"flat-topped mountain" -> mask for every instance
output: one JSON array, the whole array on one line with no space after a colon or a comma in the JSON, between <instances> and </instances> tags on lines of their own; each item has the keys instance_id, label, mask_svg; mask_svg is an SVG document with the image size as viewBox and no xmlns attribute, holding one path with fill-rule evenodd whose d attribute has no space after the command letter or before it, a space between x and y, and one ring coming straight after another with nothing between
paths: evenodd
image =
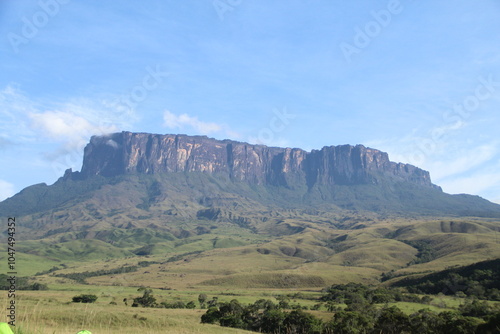
<instances>
[{"instance_id":1,"label":"flat-topped mountain","mask_svg":"<svg viewBox=\"0 0 500 334\"><path fill-rule=\"evenodd\" d=\"M188 220L221 220L245 222L249 227L254 222L267 220L270 211L297 210L301 212L323 212L339 214L343 210L375 212L379 214L443 215L489 217L500 217L500 206L476 196L447 194L431 182L430 173L414 166L390 161L387 153L360 145L329 146L309 152L296 148L284 148L256 145L228 140L218 140L202 136L172 135L122 132L103 136L93 136L85 148L82 170L75 172L69 170L53 185L40 184L29 187L12 197L0 203L0 216L14 215L23 216L28 215L29 226L37 226L43 230L59 224L59 231L78 230L78 226L101 219L114 226L138 225L136 217L152 217L164 223L172 222L176 224ZM105 217L114 217L117 213L121 214L109 221Z\"/></svg>"},{"instance_id":2,"label":"flat-topped mountain","mask_svg":"<svg viewBox=\"0 0 500 334\"><path fill-rule=\"evenodd\" d=\"M330 146L309 152L296 148L286 148L270 147L227 140L220 141L202 136L172 135L164 135L141 133L122 132L106 136L93 136L85 149L83 165L80 177L86 178L97 175L110 176L138 173L152 174L178 172L200 172L214 174L224 174L236 181L246 181L253 184L289 187L301 182L310 188L317 184L328 185L347 185L377 183L377 174L386 175L398 180L405 181L424 186L433 187L428 172L408 164L390 162L387 153L359 145Z\"/></svg>"},{"instance_id":3,"label":"flat-topped mountain","mask_svg":"<svg viewBox=\"0 0 500 334\"><path fill-rule=\"evenodd\" d=\"M192 275L196 284L232 285L248 286L248 273L257 287L274 287L274 275L291 272L297 283L321 285L344 280L345 265L353 268L354 279L377 281L381 274L390 270L401 270L390 275L405 275L414 270L441 269L452 264L467 264L500 254L496 238L500 206L477 196L447 194L432 183L428 172L411 165L391 162L386 153L359 145L330 146L308 152L297 148L281 148L194 136L122 132L103 136L93 136L86 147L81 172L69 170L53 185L37 184L26 188L14 196L0 203L0 219L16 216L16 233L23 238L17 252L34 263L44 263L47 270L59 263L153 256L161 263L161 268L148 267L144 273L126 277L134 285L142 285L145 279L158 287L164 286L166 270L163 266L171 263L179 273Z\"/></svg>"}]
</instances>

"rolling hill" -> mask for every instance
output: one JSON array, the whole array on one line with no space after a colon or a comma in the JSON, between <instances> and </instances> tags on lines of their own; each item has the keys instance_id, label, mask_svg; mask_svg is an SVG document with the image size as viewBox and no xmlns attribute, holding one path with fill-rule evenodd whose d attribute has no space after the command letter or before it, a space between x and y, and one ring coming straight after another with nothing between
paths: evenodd
<instances>
[{"instance_id":1,"label":"rolling hill","mask_svg":"<svg viewBox=\"0 0 500 334\"><path fill-rule=\"evenodd\" d=\"M298 149L270 147L197 136L168 135L122 132L107 136L93 137L85 149L82 171L68 171L53 185L34 185L0 203L0 217L15 216L18 222L19 250L21 256L39 264L25 269L26 275L55 267L53 272L38 276L41 281L54 282L56 275L121 267L147 263L131 273L90 276L85 281L96 284L108 284L111 276L130 285L183 288L210 286L257 288L319 287L338 282L352 281L374 283L389 271L398 276L439 270L451 265L467 264L500 257L500 247L496 235L500 225L500 206L476 196L447 194L431 182L429 173L411 165L391 162L386 153L360 145L331 146L309 152Z\"/></svg>"}]
</instances>

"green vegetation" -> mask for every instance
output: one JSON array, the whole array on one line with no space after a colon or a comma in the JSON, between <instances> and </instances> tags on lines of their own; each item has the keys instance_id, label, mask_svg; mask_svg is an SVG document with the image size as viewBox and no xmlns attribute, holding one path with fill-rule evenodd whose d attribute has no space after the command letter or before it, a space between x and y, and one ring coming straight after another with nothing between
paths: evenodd
<instances>
[{"instance_id":1,"label":"green vegetation","mask_svg":"<svg viewBox=\"0 0 500 334\"><path fill-rule=\"evenodd\" d=\"M377 309L370 305L358 306L355 302L343 310L336 310L331 320L326 322L302 310L285 311L278 305L269 300L260 300L250 305L244 306L235 299L209 308L201 318L202 323L218 324L225 327L239 328L264 333L293 333L316 334L347 333L381 333L398 334L402 333L431 334L481 333L485 334L498 332L500 315L500 311L482 307L479 313L474 313L475 307L471 307L475 316L471 316L471 308L467 308L460 312L445 312L437 313L424 309L410 315L405 314L397 306L385 307Z\"/></svg>"},{"instance_id":2,"label":"green vegetation","mask_svg":"<svg viewBox=\"0 0 500 334\"><path fill-rule=\"evenodd\" d=\"M30 278L26 277L16 277L14 281L11 282L10 275L0 274L0 290L8 290L11 288L11 284L15 286L15 290L31 290L35 291L44 290L48 290L48 285L37 282L33 282Z\"/></svg>"},{"instance_id":3,"label":"green vegetation","mask_svg":"<svg viewBox=\"0 0 500 334\"><path fill-rule=\"evenodd\" d=\"M259 329L259 322L273 320L285 329L299 331L348 332L351 327L358 328L360 333L374 331L416 330L425 333L452 327L451 322L462 324L462 332L494 325L498 318L491 302L474 301L465 297L500 300L498 262L460 268L490 258L500 258L500 246L496 235L500 220L496 218L423 216L443 212L451 212L462 203L464 212L486 214L493 207L479 198L447 195L413 185L390 182L382 186L390 188L387 193L374 185L339 186L334 188L308 187L288 179L289 188L239 183L220 175L179 173L167 175L129 175L98 180L84 189L78 189L81 180L61 180L53 187L39 185L15 199L0 205L0 211L15 209L23 223L18 232L25 239L17 244L16 257L19 271L24 277L18 277L17 288L22 291L23 305L43 305L44 315L28 321L54 324L85 323L85 319L68 311L82 310L77 303L68 303L72 296L93 294L100 299L86 306L104 314L95 317L97 323L110 323L102 332L132 328L137 332L157 333L168 326L187 326L194 332L243 332L219 325L263 331L277 329L268 324ZM61 195L64 200L43 207L43 193L50 199ZM199 320L209 307L211 313L205 317L217 325L200 324ZM412 204L416 211L408 212L400 208ZM400 323L403 329L390 327L391 320ZM3 288L8 288L6 278L1 278ZM242 311L247 317L234 317ZM320 290L329 287L321 297ZM6 263L5 255L1 255L0 260ZM27 210L22 211L24 198ZM175 327L181 333L184 327Z\"/></svg>"},{"instance_id":4,"label":"green vegetation","mask_svg":"<svg viewBox=\"0 0 500 334\"><path fill-rule=\"evenodd\" d=\"M133 302L132 307L136 307L140 306L145 307L157 307L156 299L152 294L152 290L150 289L143 288L139 288L138 291L143 291L143 296L134 298Z\"/></svg>"},{"instance_id":5,"label":"green vegetation","mask_svg":"<svg viewBox=\"0 0 500 334\"><path fill-rule=\"evenodd\" d=\"M480 262L472 265L449 269L417 278L406 278L394 283L393 286L406 287L410 292L433 294L442 293L448 295L456 295L471 296L483 299L495 300L500 301L500 259Z\"/></svg>"},{"instance_id":6,"label":"green vegetation","mask_svg":"<svg viewBox=\"0 0 500 334\"><path fill-rule=\"evenodd\" d=\"M398 301L422 303L427 303L430 301L428 296L420 297L415 295L402 293L400 290L392 289L381 287L371 287L357 283L350 283L346 284L341 284L333 285L326 290L326 294L321 299L322 301L329 302L333 302L337 304L383 304Z\"/></svg>"},{"instance_id":7,"label":"green vegetation","mask_svg":"<svg viewBox=\"0 0 500 334\"><path fill-rule=\"evenodd\" d=\"M343 333L392 333L396 334L405 333L426 334L485 333L497 333L500 327L500 307L493 307L488 303L475 300L468 300L455 311L433 312L426 307L408 315L396 306L387 306L388 301L408 300L429 303L432 299L425 296L421 298L414 295L408 295L394 289L378 288L372 288L359 284L350 283L345 285L335 285L328 288L321 300L327 302L327 310L334 313L330 320L326 321L302 310L301 306L291 307L286 297L281 296L277 304L269 300L261 299L252 304L244 305L235 299L228 302L217 302L212 305L201 318L202 323L216 323L221 326L239 328L264 333L305 333L320 334ZM384 304L381 308L378 304ZM345 309L342 304L346 305Z\"/></svg>"},{"instance_id":8,"label":"green vegetation","mask_svg":"<svg viewBox=\"0 0 500 334\"><path fill-rule=\"evenodd\" d=\"M202 285L221 286L244 286L250 288L276 288L278 289L304 287L320 287L325 285L325 281L322 277L313 275L306 275L270 273L265 274L245 275L233 275L226 277L201 282Z\"/></svg>"},{"instance_id":9,"label":"green vegetation","mask_svg":"<svg viewBox=\"0 0 500 334\"><path fill-rule=\"evenodd\" d=\"M157 308L180 309L193 309L197 307L194 301L190 301L186 303L179 300L171 303L164 301L158 303L156 298L153 295L152 289L144 288L139 288L138 291L143 292L142 296L134 298L133 301L132 307L142 307ZM203 309L206 299L206 295L199 294L201 295L198 298ZM127 301L125 298L124 300L125 304Z\"/></svg>"},{"instance_id":10,"label":"green vegetation","mask_svg":"<svg viewBox=\"0 0 500 334\"><path fill-rule=\"evenodd\" d=\"M89 272L89 271L77 273L60 274L54 275L57 277L62 277L72 279L81 284L86 284L85 279L91 277L111 275L117 274L128 273L137 271L138 266L125 266L119 268L104 270L106 269L95 271Z\"/></svg>"},{"instance_id":11,"label":"green vegetation","mask_svg":"<svg viewBox=\"0 0 500 334\"><path fill-rule=\"evenodd\" d=\"M89 294L81 294L83 295L74 296L72 299L73 302L78 303L93 303L99 298L95 295Z\"/></svg>"},{"instance_id":12,"label":"green vegetation","mask_svg":"<svg viewBox=\"0 0 500 334\"><path fill-rule=\"evenodd\" d=\"M423 240L414 241L408 240L403 240L401 241L417 249L418 251L416 258L408 263L408 267L409 266L416 264L424 263L432 261L436 258L436 253L433 247L431 246L429 241Z\"/></svg>"}]
</instances>

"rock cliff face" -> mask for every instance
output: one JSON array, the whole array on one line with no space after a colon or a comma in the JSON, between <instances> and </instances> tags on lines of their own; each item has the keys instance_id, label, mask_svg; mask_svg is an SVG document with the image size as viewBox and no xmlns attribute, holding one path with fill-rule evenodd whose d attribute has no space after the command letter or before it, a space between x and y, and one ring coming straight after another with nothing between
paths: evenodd
<instances>
[{"instance_id":1,"label":"rock cliff face","mask_svg":"<svg viewBox=\"0 0 500 334\"><path fill-rule=\"evenodd\" d=\"M201 136L173 135L123 132L105 136L93 136L85 149L83 166L79 176L85 178L95 175L110 176L133 173L162 173L189 172L220 173L225 174L235 181L244 181L255 184L286 186L299 182L312 188L315 184L338 185L377 183L380 176L384 175L424 186L435 187L431 182L428 172L411 165L391 162L386 153L360 145L354 146L347 145L326 147L308 152L300 149L270 147L226 140L221 141Z\"/></svg>"}]
</instances>

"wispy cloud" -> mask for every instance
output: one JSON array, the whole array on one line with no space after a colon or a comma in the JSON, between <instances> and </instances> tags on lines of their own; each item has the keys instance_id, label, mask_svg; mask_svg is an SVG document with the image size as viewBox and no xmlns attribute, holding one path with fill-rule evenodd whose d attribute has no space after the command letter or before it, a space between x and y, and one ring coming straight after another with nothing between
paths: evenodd
<instances>
[{"instance_id":1,"label":"wispy cloud","mask_svg":"<svg viewBox=\"0 0 500 334\"><path fill-rule=\"evenodd\" d=\"M459 152L454 156L449 156L448 159L442 159L429 162L425 164L425 167L433 171L433 179L437 180L437 181L473 170L477 167L489 162L498 154L499 150L498 145L492 144L486 144L476 147L469 147Z\"/></svg>"},{"instance_id":2,"label":"wispy cloud","mask_svg":"<svg viewBox=\"0 0 500 334\"><path fill-rule=\"evenodd\" d=\"M185 131L187 129L193 129L196 133L206 135L217 133L220 133L233 139L239 138L240 136L237 132L230 129L230 127L225 124L220 124L213 122L207 122L199 120L197 116L191 116L185 113L181 114L175 114L168 110L165 110L163 114L163 125L167 128L175 130Z\"/></svg>"},{"instance_id":3,"label":"wispy cloud","mask_svg":"<svg viewBox=\"0 0 500 334\"><path fill-rule=\"evenodd\" d=\"M477 142L478 138L471 140L462 135L458 134L451 140L446 140L439 142L439 146L429 150L425 160L416 166L430 171L432 182L442 187L445 192L452 193L459 193L480 194L485 197L492 196L496 197L497 189L500 189L500 176L498 172L500 167L498 163L500 155L500 142L496 141ZM410 135L402 139L380 140L369 142L368 145L389 152L391 160L408 163L411 156L411 144L414 140L414 135Z\"/></svg>"},{"instance_id":4,"label":"wispy cloud","mask_svg":"<svg viewBox=\"0 0 500 334\"><path fill-rule=\"evenodd\" d=\"M486 172L485 170L481 170L469 176L459 176L451 178L444 180L440 184L446 192L453 193L470 193L472 194L485 193L492 189L500 188L500 174L493 172Z\"/></svg>"},{"instance_id":5,"label":"wispy cloud","mask_svg":"<svg viewBox=\"0 0 500 334\"><path fill-rule=\"evenodd\" d=\"M37 109L35 103L22 94L18 88L12 85L9 85L0 90L0 129L4 144L26 141L33 138L33 134L28 125L29 121L27 115L31 112L35 112Z\"/></svg>"},{"instance_id":6,"label":"wispy cloud","mask_svg":"<svg viewBox=\"0 0 500 334\"><path fill-rule=\"evenodd\" d=\"M95 134L101 134L116 131L116 127L112 126L105 126L103 127L98 124L93 124L84 118L70 112L56 111L45 111L47 112L30 113L29 116L32 121L32 128L40 134L57 141L61 141L69 148L79 148L87 142L89 137Z\"/></svg>"},{"instance_id":7,"label":"wispy cloud","mask_svg":"<svg viewBox=\"0 0 500 334\"><path fill-rule=\"evenodd\" d=\"M130 112L125 115L119 114L114 108L113 104L105 100L93 100L85 98L46 102L29 99L17 87L8 86L0 91L0 127L2 131L1 146L12 144L16 142L23 143L37 141L42 138L55 143L59 143L68 148L76 148L87 142L91 135L113 132L128 125L136 119Z\"/></svg>"},{"instance_id":8,"label":"wispy cloud","mask_svg":"<svg viewBox=\"0 0 500 334\"><path fill-rule=\"evenodd\" d=\"M167 110L163 113L164 124L167 128L176 129L182 129L186 127L190 127L199 132L203 134L208 134L220 131L223 127L221 125L211 122L205 122L201 121L195 116L190 116L186 113L177 115Z\"/></svg>"},{"instance_id":9,"label":"wispy cloud","mask_svg":"<svg viewBox=\"0 0 500 334\"><path fill-rule=\"evenodd\" d=\"M0 201L2 201L7 198L13 196L15 193L15 189L14 185L10 183L3 180L0 180Z\"/></svg>"},{"instance_id":10,"label":"wispy cloud","mask_svg":"<svg viewBox=\"0 0 500 334\"><path fill-rule=\"evenodd\" d=\"M137 119L134 110L121 111L117 108L116 99L84 98L79 97L55 100L31 99L17 87L12 84L0 90L0 149L7 150L14 145L27 150L34 145L43 145L38 147L37 154L50 165L54 176L59 176L68 168L76 169L80 166L84 147L92 135L100 135L118 131L133 124Z\"/></svg>"}]
</instances>

